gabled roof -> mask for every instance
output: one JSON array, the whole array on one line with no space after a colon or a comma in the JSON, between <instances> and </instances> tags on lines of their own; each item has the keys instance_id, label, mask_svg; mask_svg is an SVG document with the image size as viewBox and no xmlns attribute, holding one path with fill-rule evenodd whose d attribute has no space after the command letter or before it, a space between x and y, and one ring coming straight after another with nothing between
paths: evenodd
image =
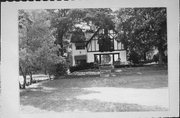
<instances>
[{"instance_id":1,"label":"gabled roof","mask_svg":"<svg viewBox=\"0 0 180 118\"><path fill-rule=\"evenodd\" d=\"M86 47L87 45L97 34L101 28L98 28L97 30L92 36L86 43Z\"/></svg>"},{"instance_id":2,"label":"gabled roof","mask_svg":"<svg viewBox=\"0 0 180 118\"><path fill-rule=\"evenodd\" d=\"M86 43L86 47L90 41L91 42L94 38L94 37L98 35L96 34L98 34L101 29L102 31L102 29L100 26L96 31L92 32L83 32L82 29L78 28L74 31L70 32L71 33L71 37L70 38L72 43ZM114 29L111 30L114 31L115 33L119 33ZM117 40L116 38L115 40Z\"/></svg>"},{"instance_id":3,"label":"gabled roof","mask_svg":"<svg viewBox=\"0 0 180 118\"><path fill-rule=\"evenodd\" d=\"M85 42L86 40L86 38L84 32L83 33L82 29L78 28L76 28L76 30L72 32L71 38L71 42L76 43L81 42Z\"/></svg>"},{"instance_id":4,"label":"gabled roof","mask_svg":"<svg viewBox=\"0 0 180 118\"><path fill-rule=\"evenodd\" d=\"M88 41L87 39L86 46L87 46L90 41L93 40L93 39L98 33L101 29L102 28L98 28L97 30L92 36ZM119 33L114 29L112 30L116 33Z\"/></svg>"}]
</instances>

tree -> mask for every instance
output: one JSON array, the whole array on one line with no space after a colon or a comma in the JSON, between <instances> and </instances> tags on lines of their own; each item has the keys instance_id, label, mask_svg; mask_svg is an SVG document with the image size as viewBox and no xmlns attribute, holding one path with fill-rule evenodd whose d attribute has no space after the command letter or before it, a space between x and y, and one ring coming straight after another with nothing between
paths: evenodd
<instances>
[{"instance_id":1,"label":"tree","mask_svg":"<svg viewBox=\"0 0 180 118\"><path fill-rule=\"evenodd\" d=\"M27 47L28 39L27 41L28 35L28 33L27 33L31 24L32 24L32 20L30 18L28 13L27 13L23 10L19 10L19 66L20 72L23 76L24 80L22 89L23 88L25 88L26 82L26 77L30 66L30 62L29 64L30 60L28 58L29 54L27 53L28 51L29 50L24 47ZM21 86L20 87L21 89Z\"/></svg>"},{"instance_id":2,"label":"tree","mask_svg":"<svg viewBox=\"0 0 180 118\"><path fill-rule=\"evenodd\" d=\"M139 54L137 52L133 51L131 51L129 55L129 61L130 61L134 64L139 64Z\"/></svg>"},{"instance_id":3,"label":"tree","mask_svg":"<svg viewBox=\"0 0 180 118\"><path fill-rule=\"evenodd\" d=\"M89 23L90 25L94 31L93 31L94 33L92 37L91 38L91 39L95 37L99 38L98 39L99 47L100 51L113 51L114 48L113 39L110 37L109 32L110 31L112 30L113 31L115 30L115 26L114 19L115 18L111 9L105 8L100 8L98 9L85 9L88 11L85 18L84 19L85 23L86 21L88 25ZM101 33L99 32L101 29Z\"/></svg>"},{"instance_id":4,"label":"tree","mask_svg":"<svg viewBox=\"0 0 180 118\"><path fill-rule=\"evenodd\" d=\"M83 43L87 40L86 39L85 35L81 28L78 27L77 29L76 27L74 31L72 31L71 42L78 43Z\"/></svg>"},{"instance_id":5,"label":"tree","mask_svg":"<svg viewBox=\"0 0 180 118\"><path fill-rule=\"evenodd\" d=\"M20 71L23 76L24 79L23 88L25 88L26 82L26 76L30 74L30 84L31 84L33 79L32 77L33 71L36 71L37 69L47 71L50 66L50 64L57 64L56 60L62 60L62 58L57 56L57 50L58 46L54 45L54 39L52 35L52 33L49 27L50 27L50 23L48 19L49 18L48 13L44 10L29 10L25 11L20 9L19 14L19 44L20 66Z\"/></svg>"},{"instance_id":6,"label":"tree","mask_svg":"<svg viewBox=\"0 0 180 118\"><path fill-rule=\"evenodd\" d=\"M167 25L166 20L166 9L164 8L128 8L126 9L120 9L117 13L118 20L117 21L117 30L119 33L120 40L125 44L126 49L130 51L134 51L138 52L141 56L142 57L146 60L146 52L150 51L151 50L155 47L158 49L159 53L159 61L160 65L162 63L162 59L164 55L163 53L167 48L167 38L166 34L167 30L166 25Z\"/></svg>"},{"instance_id":7,"label":"tree","mask_svg":"<svg viewBox=\"0 0 180 118\"><path fill-rule=\"evenodd\" d=\"M51 9L53 10L48 10L46 11L50 12L51 16L51 29L53 30L53 34L55 38L56 38L55 43L56 44L60 46L58 55L64 56L64 50L65 52L64 44L65 40L64 42L64 37L70 29L72 25L72 19L70 19L68 13L69 13L69 9L60 9L62 10L58 9L59 10Z\"/></svg>"},{"instance_id":8,"label":"tree","mask_svg":"<svg viewBox=\"0 0 180 118\"><path fill-rule=\"evenodd\" d=\"M97 33L100 29L104 29L104 34L101 34L100 38L98 39L100 40L102 39L103 41L108 42L106 46L109 46L108 41L106 41L110 39L108 35L108 30L110 30L114 29L114 23L112 19L114 18L112 14L112 10L110 9L104 8L101 8L97 9L74 9L48 10L52 15L51 21L52 25L52 27L54 30L54 35L56 39L55 43L59 45L60 45L60 55L63 56L66 51L65 46L64 48L64 43L67 39L65 38L68 33L76 33L78 29L78 28L84 31L83 32L83 33L88 30L87 29L83 29L82 25L85 24L86 26L93 27L94 25L94 28L92 32L94 32L97 37L98 33ZM73 37L72 39L75 39L73 34ZM85 35L81 33L82 34L81 36ZM79 25L81 26L78 26Z\"/></svg>"},{"instance_id":9,"label":"tree","mask_svg":"<svg viewBox=\"0 0 180 118\"><path fill-rule=\"evenodd\" d=\"M42 44L42 46L35 51L36 57L37 57L36 60L38 65L41 69L42 70L46 73L44 74L49 74L49 77L55 73L55 75L57 70L55 70L56 67L54 66L58 66L57 65L65 62L65 59L63 57L59 56L57 56L57 52L59 49L59 47L58 46L54 44L54 41L50 39L46 39ZM64 73L64 70L63 71Z\"/></svg>"}]
</instances>

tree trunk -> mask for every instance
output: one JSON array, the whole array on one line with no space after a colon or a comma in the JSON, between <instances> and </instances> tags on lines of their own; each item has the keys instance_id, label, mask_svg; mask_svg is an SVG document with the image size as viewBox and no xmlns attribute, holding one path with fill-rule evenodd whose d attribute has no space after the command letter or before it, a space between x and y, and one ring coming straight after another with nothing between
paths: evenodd
<instances>
[{"instance_id":1,"label":"tree trunk","mask_svg":"<svg viewBox=\"0 0 180 118\"><path fill-rule=\"evenodd\" d=\"M61 48L59 51L60 51L60 56L63 56L64 55L63 46L63 35L64 33L63 30L59 36L59 37L58 41L59 39L59 44Z\"/></svg>"},{"instance_id":2,"label":"tree trunk","mask_svg":"<svg viewBox=\"0 0 180 118\"><path fill-rule=\"evenodd\" d=\"M22 88L20 82L19 83L19 88L21 89Z\"/></svg>"},{"instance_id":3,"label":"tree trunk","mask_svg":"<svg viewBox=\"0 0 180 118\"><path fill-rule=\"evenodd\" d=\"M63 45L64 44L60 43L60 47L61 47L60 51L60 55L63 57L64 56Z\"/></svg>"},{"instance_id":4,"label":"tree trunk","mask_svg":"<svg viewBox=\"0 0 180 118\"><path fill-rule=\"evenodd\" d=\"M20 65L20 70L23 76L24 80L22 87L22 89L25 89L26 87L25 88L26 84L26 72L23 72L23 70L21 66Z\"/></svg>"},{"instance_id":5,"label":"tree trunk","mask_svg":"<svg viewBox=\"0 0 180 118\"><path fill-rule=\"evenodd\" d=\"M164 55L165 47L162 45L164 45L165 39L163 37L164 32L166 32L166 28L163 28L158 32L160 41L158 45L159 57L159 63L160 65L163 64L163 58L166 56ZM166 24L165 26L166 23L161 27L165 27L164 26L166 27Z\"/></svg>"},{"instance_id":6,"label":"tree trunk","mask_svg":"<svg viewBox=\"0 0 180 118\"><path fill-rule=\"evenodd\" d=\"M163 64L163 50L160 48L158 48L159 54L159 62L158 63L159 65Z\"/></svg>"},{"instance_id":7,"label":"tree trunk","mask_svg":"<svg viewBox=\"0 0 180 118\"><path fill-rule=\"evenodd\" d=\"M45 67L44 72L44 74L47 75L47 69Z\"/></svg>"},{"instance_id":8,"label":"tree trunk","mask_svg":"<svg viewBox=\"0 0 180 118\"><path fill-rule=\"evenodd\" d=\"M29 73L30 79L30 84L31 86L33 79L31 70Z\"/></svg>"},{"instance_id":9,"label":"tree trunk","mask_svg":"<svg viewBox=\"0 0 180 118\"><path fill-rule=\"evenodd\" d=\"M146 51L145 53L144 51L143 56L144 61L148 60L146 58Z\"/></svg>"},{"instance_id":10,"label":"tree trunk","mask_svg":"<svg viewBox=\"0 0 180 118\"><path fill-rule=\"evenodd\" d=\"M23 75L24 80L22 88L23 89L27 88L26 87L26 74L25 76Z\"/></svg>"}]
</instances>

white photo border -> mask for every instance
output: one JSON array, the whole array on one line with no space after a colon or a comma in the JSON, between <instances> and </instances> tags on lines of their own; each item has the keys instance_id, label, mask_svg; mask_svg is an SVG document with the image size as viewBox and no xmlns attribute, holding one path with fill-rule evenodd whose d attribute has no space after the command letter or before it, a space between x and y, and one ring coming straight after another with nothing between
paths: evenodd
<instances>
[{"instance_id":1,"label":"white photo border","mask_svg":"<svg viewBox=\"0 0 180 118\"><path fill-rule=\"evenodd\" d=\"M158 117L162 117L179 116L179 25L178 27L179 21L179 0L75 0L73 1L45 1L47 2L41 1L35 2L7 2L1 3L1 49L1 75L2 93L1 91L2 97L2 118L12 118L16 117L29 118L37 118L42 117L47 118L51 117L58 118L60 117L65 118L83 118L88 117L105 118L114 117L112 118L127 117ZM167 7L167 25L168 47L168 73L169 95L170 107L169 111L165 112L117 112L113 113L109 112L85 113L69 113L47 114L20 114L19 110L20 102L18 79L19 73L18 49L18 9L51 9L74 8L113 8L111 7L118 8L132 8L136 7L140 8L149 7Z\"/></svg>"}]
</instances>

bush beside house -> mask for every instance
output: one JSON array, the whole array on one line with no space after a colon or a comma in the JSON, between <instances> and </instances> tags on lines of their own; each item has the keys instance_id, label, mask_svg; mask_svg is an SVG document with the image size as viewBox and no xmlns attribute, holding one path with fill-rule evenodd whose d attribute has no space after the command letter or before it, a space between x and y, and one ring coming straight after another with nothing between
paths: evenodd
<instances>
[{"instance_id":1,"label":"bush beside house","mask_svg":"<svg viewBox=\"0 0 180 118\"><path fill-rule=\"evenodd\" d=\"M78 71L79 70L92 69L98 68L98 65L94 63L82 63L81 65L71 66L70 68L70 72Z\"/></svg>"}]
</instances>

